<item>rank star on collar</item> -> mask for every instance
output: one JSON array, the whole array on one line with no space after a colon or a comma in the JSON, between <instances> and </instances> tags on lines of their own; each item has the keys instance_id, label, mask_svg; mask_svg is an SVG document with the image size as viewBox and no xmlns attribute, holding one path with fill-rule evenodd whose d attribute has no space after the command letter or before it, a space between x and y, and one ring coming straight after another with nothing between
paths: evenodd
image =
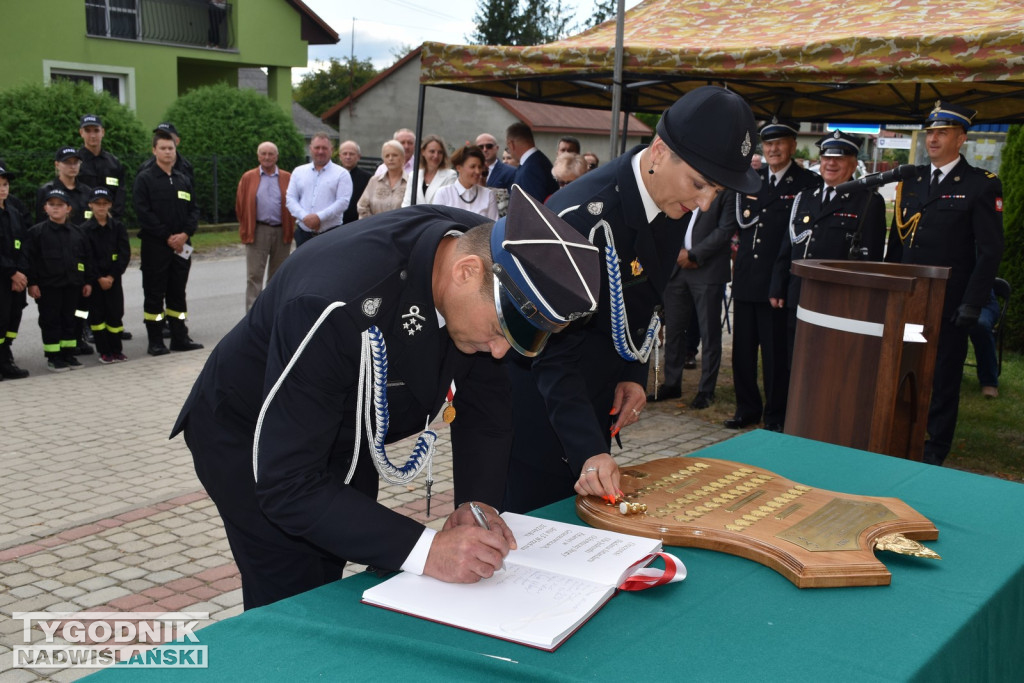
<instances>
[{"instance_id":1,"label":"rank star on collar","mask_svg":"<svg viewBox=\"0 0 1024 683\"><path fill-rule=\"evenodd\" d=\"M426 320L420 314L420 308L416 305L411 305L408 313L402 315L403 323L403 328L407 331L409 336L413 336L423 329L422 323Z\"/></svg>"}]
</instances>

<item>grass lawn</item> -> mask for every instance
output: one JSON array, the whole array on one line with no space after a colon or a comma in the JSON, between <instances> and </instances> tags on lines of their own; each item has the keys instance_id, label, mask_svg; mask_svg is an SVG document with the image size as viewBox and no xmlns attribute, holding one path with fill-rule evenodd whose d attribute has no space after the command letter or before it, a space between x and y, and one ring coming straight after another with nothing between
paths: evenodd
<instances>
[{"instance_id":1,"label":"grass lawn","mask_svg":"<svg viewBox=\"0 0 1024 683\"><path fill-rule=\"evenodd\" d=\"M982 396L974 367L965 367L961 395L959 417L952 450L945 462L945 466L1015 481L1024 482L1024 364L1024 354L1005 352L998 398L990 399ZM732 416L735 409L735 395L728 352L724 356L716 391L716 402L705 410L693 411L687 405L696 392L696 385L699 379L699 357L697 370L688 370L683 373L683 398L678 405L688 414L695 414L706 421L719 424ZM969 352L968 362L973 362L973 348Z\"/></svg>"},{"instance_id":2,"label":"grass lawn","mask_svg":"<svg viewBox=\"0 0 1024 683\"><path fill-rule=\"evenodd\" d=\"M196 251L196 256L200 258L226 248L232 248L240 245L238 234L237 224L226 224L228 225L211 226L203 225L191 239L192 244ZM132 261L139 261L140 240L137 236L137 230L129 231L132 254Z\"/></svg>"}]
</instances>

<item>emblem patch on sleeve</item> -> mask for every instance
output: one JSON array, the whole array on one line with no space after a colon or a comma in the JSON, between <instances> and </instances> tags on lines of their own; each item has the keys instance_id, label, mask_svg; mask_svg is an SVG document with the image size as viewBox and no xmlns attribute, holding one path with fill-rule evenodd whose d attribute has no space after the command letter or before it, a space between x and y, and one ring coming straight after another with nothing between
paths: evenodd
<instances>
[{"instance_id":1,"label":"emblem patch on sleeve","mask_svg":"<svg viewBox=\"0 0 1024 683\"><path fill-rule=\"evenodd\" d=\"M1001 197L997 197L995 201L995 209L998 213L1003 211L1003 198Z\"/></svg>"}]
</instances>

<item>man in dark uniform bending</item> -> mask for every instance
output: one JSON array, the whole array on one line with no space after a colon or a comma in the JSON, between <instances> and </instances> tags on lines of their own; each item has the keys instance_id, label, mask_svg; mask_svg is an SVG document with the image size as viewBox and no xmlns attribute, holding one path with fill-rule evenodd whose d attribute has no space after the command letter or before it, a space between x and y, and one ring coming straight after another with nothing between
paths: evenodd
<instances>
[{"instance_id":1,"label":"man in dark uniform bending","mask_svg":"<svg viewBox=\"0 0 1024 683\"><path fill-rule=\"evenodd\" d=\"M549 335L596 308L599 282L597 249L515 186L507 219L481 225L480 215L449 207L417 206L381 214L319 237L316 250L298 250L286 261L244 319L217 345L181 412L172 435L183 430L199 476L221 514L233 554L241 572L245 609L267 604L340 578L345 560L426 574L446 581L471 582L490 576L515 541L492 507L501 504L512 432L507 379L498 360L512 347L530 355L540 352ZM474 500L486 502L491 531L478 527L468 507L458 507L438 533L375 502L379 474L391 483L408 482L427 461L426 448L412 458L383 446L424 430L444 405L454 380L452 436L456 504Z\"/></svg>"},{"instance_id":2,"label":"man in dark uniform bending","mask_svg":"<svg viewBox=\"0 0 1024 683\"><path fill-rule=\"evenodd\" d=\"M705 86L684 95L665 112L649 147L636 147L619 158L578 178L549 199L548 205L603 250L602 287L599 310L592 321L554 339L545 354L532 363L508 363L513 383L515 434L506 505L512 511L530 510L573 494L615 495L620 473L610 453L610 438L620 429L636 422L646 403L647 361L656 332L662 293L676 264L689 220L688 213L697 207L707 210L717 193L726 188L753 193L761 184L750 164L756 130L750 109L740 96L719 87Z\"/></svg>"},{"instance_id":3,"label":"man in dark uniform bending","mask_svg":"<svg viewBox=\"0 0 1024 683\"><path fill-rule=\"evenodd\" d=\"M977 321L988 299L1003 253L1002 189L1000 181L993 173L971 166L960 153L976 111L939 100L926 120L926 147L931 163L917 167L917 178L903 181L898 187L896 212L890 232L886 261L951 267L946 286L927 428L929 438L925 441L923 461L940 466L950 451L957 420L959 397L969 331Z\"/></svg>"},{"instance_id":4,"label":"man in dark uniform bending","mask_svg":"<svg viewBox=\"0 0 1024 683\"><path fill-rule=\"evenodd\" d=\"M781 243L789 241L789 222L793 201L804 188L820 182L820 177L791 160L797 146L798 123L774 118L761 128L759 133L766 163L759 171L763 183L756 195L737 194L735 209L739 229L739 243L733 268L732 298L733 318L733 340L732 359L736 401L735 415L724 421L725 428L738 429L764 421L766 429L779 432L783 430L788 394L788 360L785 310L772 307L769 301L768 290L776 257ZM757 380L759 349L764 392L763 402Z\"/></svg>"}]
</instances>

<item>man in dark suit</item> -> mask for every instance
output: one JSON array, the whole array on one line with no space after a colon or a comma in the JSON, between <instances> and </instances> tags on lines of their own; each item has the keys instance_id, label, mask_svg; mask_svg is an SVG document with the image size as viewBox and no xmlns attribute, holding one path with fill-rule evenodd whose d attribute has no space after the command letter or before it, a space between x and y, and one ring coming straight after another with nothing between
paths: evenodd
<instances>
[{"instance_id":1,"label":"man in dark suit","mask_svg":"<svg viewBox=\"0 0 1024 683\"><path fill-rule=\"evenodd\" d=\"M483 133L477 136L475 143L483 152L487 169L487 187L508 190L511 186L515 171L515 167L505 164L499 157L499 149L496 139L488 133Z\"/></svg>"},{"instance_id":2,"label":"man in dark suit","mask_svg":"<svg viewBox=\"0 0 1024 683\"><path fill-rule=\"evenodd\" d=\"M300 249L288 258L246 316L214 349L173 427L172 436L183 430L201 482L216 504L241 574L245 609L264 605L341 578L345 560L426 574L445 581L472 582L491 575L515 541L492 507L486 507L491 531L478 527L468 506L457 509L438 533L375 502L379 476L392 484L410 482L430 460L434 433L424 432L411 458L387 452L384 445L422 431L446 405L445 418L451 422L456 504L477 499L496 507L502 498L511 433L507 378L498 360L512 347L532 355L540 352L550 334L592 311L600 280L596 249L543 206L514 190L509 218L482 225L479 214L442 206L416 206L380 214L317 238L317 249Z\"/></svg>"},{"instance_id":3,"label":"man in dark suit","mask_svg":"<svg viewBox=\"0 0 1024 683\"><path fill-rule=\"evenodd\" d=\"M727 190L716 197L708 211L696 211L690 221L676 263L676 267L664 292L665 350L665 380L655 394L647 397L648 402L680 397L687 334L692 315L696 311L702 346L700 380L697 393L690 405L694 410L709 407L713 401L721 360L722 341L721 318L724 285L730 278L731 239L738 228L735 215L735 193Z\"/></svg>"},{"instance_id":4,"label":"man in dark suit","mask_svg":"<svg viewBox=\"0 0 1024 683\"><path fill-rule=\"evenodd\" d=\"M352 193L348 208L343 214L342 224L347 224L358 220L358 212L357 203L363 192L369 180L372 176L369 172L358 167L358 163L361 157L361 150L358 144L350 139L340 144L338 153L340 165L349 172L352 180Z\"/></svg>"},{"instance_id":5,"label":"man in dark suit","mask_svg":"<svg viewBox=\"0 0 1024 683\"><path fill-rule=\"evenodd\" d=\"M791 273L792 260L808 259L882 261L885 245L885 203L874 188L859 188L841 193L836 191L837 186L853 179L863 138L840 131L836 131L816 141L820 151L821 184L807 187L798 195L791 213L789 239L783 239L775 264L769 290L770 301L773 307L787 310L787 357L791 362L796 329L801 279Z\"/></svg>"},{"instance_id":6,"label":"man in dark suit","mask_svg":"<svg viewBox=\"0 0 1024 683\"><path fill-rule=\"evenodd\" d=\"M732 299L733 321L733 341L732 362L737 405L734 416L724 422L725 428L736 429L760 423L763 416L767 429L782 432L785 415L789 382L785 310L771 307L768 295L773 266L781 244L788 241L790 213L794 199L805 187L821 182L819 176L803 168L791 159L797 145L798 123L775 118L761 127L759 134L766 163L759 170L762 185L756 194L737 195L735 202L736 219L739 225L739 243L733 268ZM761 359L764 402L757 381L759 350Z\"/></svg>"},{"instance_id":7,"label":"man in dark suit","mask_svg":"<svg viewBox=\"0 0 1024 683\"><path fill-rule=\"evenodd\" d=\"M897 206L890 232L886 261L951 267L946 286L927 428L929 436L924 445L923 462L941 465L950 450L957 422L959 397L969 330L977 322L989 296L1003 252L1002 189L999 179L990 172L971 166L959 153L976 112L960 105L938 101L926 120L926 147L931 164L917 167L917 178L902 181L897 190Z\"/></svg>"},{"instance_id":8,"label":"man in dark suit","mask_svg":"<svg viewBox=\"0 0 1024 683\"><path fill-rule=\"evenodd\" d=\"M548 206L604 251L599 311L588 323L577 323L531 363L506 361L512 381L514 438L505 508L524 512L576 493L587 495L616 495L620 472L610 453L610 439L622 429L636 422L646 404L647 360L658 331L662 293L676 264L691 209L709 210L713 199L724 187L752 193L761 183L749 164L756 130L751 110L739 95L722 88L707 85L684 95L663 114L650 147L637 147L611 162L578 178L550 198Z\"/></svg>"},{"instance_id":9,"label":"man in dark suit","mask_svg":"<svg viewBox=\"0 0 1024 683\"><path fill-rule=\"evenodd\" d=\"M517 122L509 126L506 131L506 147L518 164L513 177L512 183L520 186L528 194L542 202L559 189L558 185L552 175L552 163L540 150L536 148L532 131L525 123Z\"/></svg>"}]
</instances>

